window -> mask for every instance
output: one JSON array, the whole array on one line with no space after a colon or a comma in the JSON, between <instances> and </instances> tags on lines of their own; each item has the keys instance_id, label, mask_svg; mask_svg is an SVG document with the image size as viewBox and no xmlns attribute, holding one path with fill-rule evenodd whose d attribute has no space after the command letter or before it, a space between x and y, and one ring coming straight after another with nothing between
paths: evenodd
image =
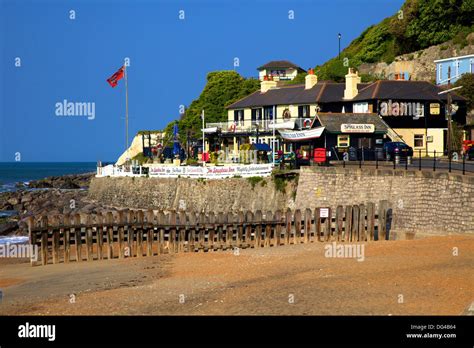
<instances>
[{"instance_id":1,"label":"window","mask_svg":"<svg viewBox=\"0 0 474 348\"><path fill-rule=\"evenodd\" d=\"M354 103L353 106L353 112L356 113L367 113L369 110L368 103L366 102L364 103Z\"/></svg>"},{"instance_id":2,"label":"window","mask_svg":"<svg viewBox=\"0 0 474 348\"><path fill-rule=\"evenodd\" d=\"M438 83L441 83L442 79L442 64L438 64Z\"/></svg>"},{"instance_id":3,"label":"window","mask_svg":"<svg viewBox=\"0 0 474 348\"><path fill-rule=\"evenodd\" d=\"M298 117L301 118L305 118L310 117L310 106L308 105L302 105L298 106Z\"/></svg>"},{"instance_id":4,"label":"window","mask_svg":"<svg viewBox=\"0 0 474 348\"><path fill-rule=\"evenodd\" d=\"M424 147L424 135L422 134L415 134L414 137L414 147L420 147L418 148Z\"/></svg>"},{"instance_id":5,"label":"window","mask_svg":"<svg viewBox=\"0 0 474 348\"><path fill-rule=\"evenodd\" d=\"M439 115L440 113L440 104L438 103L430 103L430 114L433 115Z\"/></svg>"},{"instance_id":6,"label":"window","mask_svg":"<svg viewBox=\"0 0 474 348\"><path fill-rule=\"evenodd\" d=\"M256 108L258 109L252 109L251 112L251 116L252 124L259 123L262 121L262 109L260 108Z\"/></svg>"},{"instance_id":7,"label":"window","mask_svg":"<svg viewBox=\"0 0 474 348\"><path fill-rule=\"evenodd\" d=\"M338 135L337 138L337 146L340 147L349 147L350 141L350 136L348 135Z\"/></svg>"},{"instance_id":8,"label":"window","mask_svg":"<svg viewBox=\"0 0 474 348\"><path fill-rule=\"evenodd\" d=\"M244 121L244 110L234 110L234 122L237 124L241 123L239 124L243 125Z\"/></svg>"}]
</instances>

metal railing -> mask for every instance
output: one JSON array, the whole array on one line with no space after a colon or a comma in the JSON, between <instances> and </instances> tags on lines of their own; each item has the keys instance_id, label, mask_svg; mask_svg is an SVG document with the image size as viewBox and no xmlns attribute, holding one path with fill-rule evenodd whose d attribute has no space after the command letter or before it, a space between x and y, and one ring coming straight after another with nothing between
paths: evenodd
<instances>
[{"instance_id":1,"label":"metal railing","mask_svg":"<svg viewBox=\"0 0 474 348\"><path fill-rule=\"evenodd\" d=\"M340 160L330 161L331 164L351 167L356 166L360 168L364 167L387 168L411 170L420 170L456 172L465 175L469 173L474 174L474 160L469 160L467 155L459 154L453 151L450 156L441 152L434 151L416 150L413 153L414 156L408 156L404 154L397 155L397 154L386 153L383 149L368 149L361 148L337 155Z\"/></svg>"}]
</instances>

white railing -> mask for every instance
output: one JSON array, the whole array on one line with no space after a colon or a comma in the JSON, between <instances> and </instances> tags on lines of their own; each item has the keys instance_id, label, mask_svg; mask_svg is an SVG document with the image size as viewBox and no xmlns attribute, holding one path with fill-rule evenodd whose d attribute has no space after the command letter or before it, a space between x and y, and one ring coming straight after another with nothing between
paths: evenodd
<instances>
[{"instance_id":1,"label":"white railing","mask_svg":"<svg viewBox=\"0 0 474 348\"><path fill-rule=\"evenodd\" d=\"M157 164L145 167L139 166L128 170L120 166L109 165L104 167L98 167L96 177L142 177L146 176L151 177L174 178L180 177L193 178L218 179L236 177L270 176L273 168L273 163L268 163L264 164L242 164L218 166L180 166Z\"/></svg>"}]
</instances>

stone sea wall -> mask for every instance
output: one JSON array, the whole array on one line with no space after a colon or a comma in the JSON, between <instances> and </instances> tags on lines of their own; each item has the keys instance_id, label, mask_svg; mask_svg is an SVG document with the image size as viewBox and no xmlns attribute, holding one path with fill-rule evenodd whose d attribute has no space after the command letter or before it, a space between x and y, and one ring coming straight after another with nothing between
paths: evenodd
<instances>
[{"instance_id":1,"label":"stone sea wall","mask_svg":"<svg viewBox=\"0 0 474 348\"><path fill-rule=\"evenodd\" d=\"M219 180L204 180L181 178L151 178L104 177L92 179L88 199L99 203L120 207L150 209L190 209L196 211L212 212L250 210L270 210L285 209L289 206L294 207L295 188L296 182L288 182L284 193L276 189L272 178L266 178L254 185L247 178L231 178Z\"/></svg>"},{"instance_id":2,"label":"stone sea wall","mask_svg":"<svg viewBox=\"0 0 474 348\"><path fill-rule=\"evenodd\" d=\"M151 209L187 209L209 212L248 210L266 210L325 207L335 208L339 205L358 204L374 202L377 208L380 200L388 200L392 210L392 238L401 239L433 234L441 235L474 233L474 176L426 171L407 171L403 170L309 167L301 169L298 181L287 181L286 194L276 189L273 179L269 178L252 186L248 179L240 178L213 180L146 178L93 178L87 199L97 203L119 207Z\"/></svg>"},{"instance_id":3,"label":"stone sea wall","mask_svg":"<svg viewBox=\"0 0 474 348\"><path fill-rule=\"evenodd\" d=\"M474 233L474 177L460 174L425 171L413 171L382 169L326 168L313 167L301 169L296 200L296 207L308 206L308 201L311 208L325 206L334 208L340 204L359 204L369 202L377 203L381 200L389 200L393 212L392 231L396 237L403 239L408 235L418 237L431 234L443 234Z\"/></svg>"}]
</instances>

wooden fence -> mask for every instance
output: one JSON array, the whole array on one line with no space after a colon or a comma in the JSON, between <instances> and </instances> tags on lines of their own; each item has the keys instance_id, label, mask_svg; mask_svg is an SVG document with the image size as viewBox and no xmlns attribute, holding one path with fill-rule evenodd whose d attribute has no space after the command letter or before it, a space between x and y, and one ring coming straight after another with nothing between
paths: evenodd
<instances>
[{"instance_id":1,"label":"wooden fence","mask_svg":"<svg viewBox=\"0 0 474 348\"><path fill-rule=\"evenodd\" d=\"M381 201L377 213L373 203L357 205L339 206L333 211L329 208L321 208L291 211L261 212L217 213L198 213L183 211L172 211L168 212L148 210L122 210L97 214L77 214L30 217L28 222L31 245L38 245L39 255L37 261L31 264L66 263L118 258L150 256L167 253L226 250L236 248L248 248L275 247L291 244L334 241L343 242L359 242L388 239L387 218L389 206L387 201Z\"/></svg>"}]
</instances>

